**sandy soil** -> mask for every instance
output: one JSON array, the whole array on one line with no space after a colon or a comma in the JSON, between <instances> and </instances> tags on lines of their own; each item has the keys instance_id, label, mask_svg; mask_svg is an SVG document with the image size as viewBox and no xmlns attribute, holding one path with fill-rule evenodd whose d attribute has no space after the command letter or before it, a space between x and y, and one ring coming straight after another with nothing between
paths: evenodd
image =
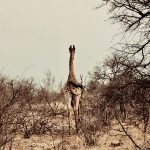
<instances>
[{"instance_id":1,"label":"sandy soil","mask_svg":"<svg viewBox=\"0 0 150 150\"><path fill-rule=\"evenodd\" d=\"M71 129L72 131L70 136L68 133L68 120L67 116L62 116L60 113L59 115L50 117L48 125L49 125L51 131L46 132L46 134L44 134L38 135L34 134L29 138L25 139L23 135L24 134L18 133L16 136L12 144L12 150L136 150L135 146L123 131L121 127L116 121L112 122L111 129L107 133L99 135L96 139L98 140L94 146L88 146L85 141L85 136L80 134L78 135L74 134L75 129L75 125L73 117L72 115L71 121L72 119L71 125ZM145 146L150 148L150 134L144 135L142 131L138 128L131 126L127 126L127 123L123 123L124 127L126 128L128 133L136 143L138 145L141 147ZM7 145L4 150L9 150L9 145ZM142 149L145 150L150 150L150 149ZM64 106L62 104L62 110ZM146 139L145 141L143 140Z\"/></svg>"},{"instance_id":2,"label":"sandy soil","mask_svg":"<svg viewBox=\"0 0 150 150\"><path fill-rule=\"evenodd\" d=\"M134 145L128 137L124 133L119 125L114 124L111 130L106 134L102 135L98 137L97 144L94 146L87 146L85 142L84 137L83 135L53 135L53 137L50 133L41 135L33 135L28 139L24 139L22 134L18 134L16 137L13 143L13 145L12 150L136 150L135 146ZM128 132L138 145L142 147L144 143L144 134L138 129L134 127L130 126ZM150 135L146 135L147 140L145 143L149 148L150 146ZM10 148L6 147L5 150L9 149Z\"/></svg>"}]
</instances>

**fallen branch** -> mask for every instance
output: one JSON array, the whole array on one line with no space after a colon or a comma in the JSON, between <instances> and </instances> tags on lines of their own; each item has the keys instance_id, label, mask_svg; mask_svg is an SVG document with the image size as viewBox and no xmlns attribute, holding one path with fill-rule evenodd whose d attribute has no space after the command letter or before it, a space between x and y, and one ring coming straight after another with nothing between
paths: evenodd
<instances>
[{"instance_id":1,"label":"fallen branch","mask_svg":"<svg viewBox=\"0 0 150 150\"><path fill-rule=\"evenodd\" d=\"M120 125L121 127L124 132L135 146L136 147L140 150L142 150L142 148L136 144L136 143L128 133L125 129L124 127L117 116L116 111L115 112L115 117Z\"/></svg>"}]
</instances>

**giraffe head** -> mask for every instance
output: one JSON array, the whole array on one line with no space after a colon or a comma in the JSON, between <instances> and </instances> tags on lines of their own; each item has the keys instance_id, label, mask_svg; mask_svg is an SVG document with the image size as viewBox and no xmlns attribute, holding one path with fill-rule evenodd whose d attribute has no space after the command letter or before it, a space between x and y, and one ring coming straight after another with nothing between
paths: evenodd
<instances>
[{"instance_id":1,"label":"giraffe head","mask_svg":"<svg viewBox=\"0 0 150 150\"><path fill-rule=\"evenodd\" d=\"M70 54L74 54L75 52L75 46L73 45L74 46L70 45L69 50Z\"/></svg>"}]
</instances>

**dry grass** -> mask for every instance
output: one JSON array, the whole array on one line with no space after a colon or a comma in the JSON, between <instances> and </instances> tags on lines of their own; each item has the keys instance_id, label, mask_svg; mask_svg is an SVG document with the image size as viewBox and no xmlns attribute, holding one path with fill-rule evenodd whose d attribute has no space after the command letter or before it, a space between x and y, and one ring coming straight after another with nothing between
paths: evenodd
<instances>
[{"instance_id":1,"label":"dry grass","mask_svg":"<svg viewBox=\"0 0 150 150\"><path fill-rule=\"evenodd\" d=\"M50 134L38 135L33 135L28 139L24 139L22 134L18 134L14 140L12 148L12 150L87 150L85 149L92 150L100 150L98 149L105 150L134 150L136 149L133 144L121 129L119 125L118 124L114 124L113 126L112 124L112 129L106 134L102 135L99 137L96 145L91 147L87 146L86 145L84 138L82 135L70 135L72 136L64 135L54 135L53 136L49 133ZM131 129L128 131L136 142L140 145L144 144L143 143L143 140L144 134L138 129L134 127L131 126L127 128ZM150 147L150 135L147 134L147 146L149 145ZM8 145L5 149L6 150L8 149Z\"/></svg>"},{"instance_id":2,"label":"dry grass","mask_svg":"<svg viewBox=\"0 0 150 150\"><path fill-rule=\"evenodd\" d=\"M139 115L135 115L134 110L129 107L123 113L127 112L127 118L125 119L122 118L122 112L118 108L119 105L114 105L113 101L107 103L106 99L102 98L99 93L99 89L92 93L85 92L80 106L79 121L79 126L80 130L77 135L76 131L73 110L70 118L69 115L69 111L67 107L67 102L65 100L61 91L57 92L51 92L42 87L41 89L37 89L31 81L23 81L21 82L5 80L3 81L1 78L0 83L1 91L3 91L0 98L1 102L0 114L0 149L5 150L88 150L136 150L135 145L132 140L134 140L141 149L146 147L150 147L150 133L149 124L146 124L146 130L145 134L143 128L144 130L145 125L142 118L138 118ZM142 115L145 109L139 109ZM147 114L150 114L146 111L146 120L149 116ZM148 123L149 119L144 121ZM105 94L109 94L108 90ZM134 104L136 106L140 106L135 103ZM133 107L136 109L138 107ZM120 119L120 122L117 120Z\"/></svg>"},{"instance_id":3,"label":"dry grass","mask_svg":"<svg viewBox=\"0 0 150 150\"><path fill-rule=\"evenodd\" d=\"M107 132L103 132L97 137L96 142L94 146L89 146L85 138L85 132L89 133L92 131L84 130L86 131L81 131L80 134L76 135L75 131L75 127L73 115L72 114L71 121L71 135L69 135L68 119L67 116L63 116L63 114L57 114L59 115L51 116L49 119L48 125L47 126L49 127L46 132L47 133L39 134L34 133L28 138L24 138L24 136L22 132L17 133L17 134L11 146L12 146L12 150L88 150L100 150L98 149L105 150L134 150L136 149L134 145L126 135L123 131L120 125L115 120L111 122L111 126ZM136 127L131 125L127 122L123 123L124 127L129 130L128 131L128 132L131 136L137 143L139 145L142 147L144 142L144 136L145 136L141 130ZM150 135L146 133L147 139L146 143L147 147L150 146ZM5 150L9 150L9 144L3 149ZM61 103L60 106L62 106Z\"/></svg>"}]
</instances>

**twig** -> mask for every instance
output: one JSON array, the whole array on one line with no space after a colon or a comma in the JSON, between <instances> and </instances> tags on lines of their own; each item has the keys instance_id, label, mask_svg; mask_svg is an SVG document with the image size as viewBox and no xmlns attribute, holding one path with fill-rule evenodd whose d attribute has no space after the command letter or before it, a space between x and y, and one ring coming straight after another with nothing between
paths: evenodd
<instances>
[{"instance_id":1,"label":"twig","mask_svg":"<svg viewBox=\"0 0 150 150\"><path fill-rule=\"evenodd\" d=\"M142 148L136 144L136 143L128 133L125 129L121 122L120 121L116 114L116 110L115 112L115 116L122 129L124 132L135 146L140 150L142 150Z\"/></svg>"}]
</instances>

